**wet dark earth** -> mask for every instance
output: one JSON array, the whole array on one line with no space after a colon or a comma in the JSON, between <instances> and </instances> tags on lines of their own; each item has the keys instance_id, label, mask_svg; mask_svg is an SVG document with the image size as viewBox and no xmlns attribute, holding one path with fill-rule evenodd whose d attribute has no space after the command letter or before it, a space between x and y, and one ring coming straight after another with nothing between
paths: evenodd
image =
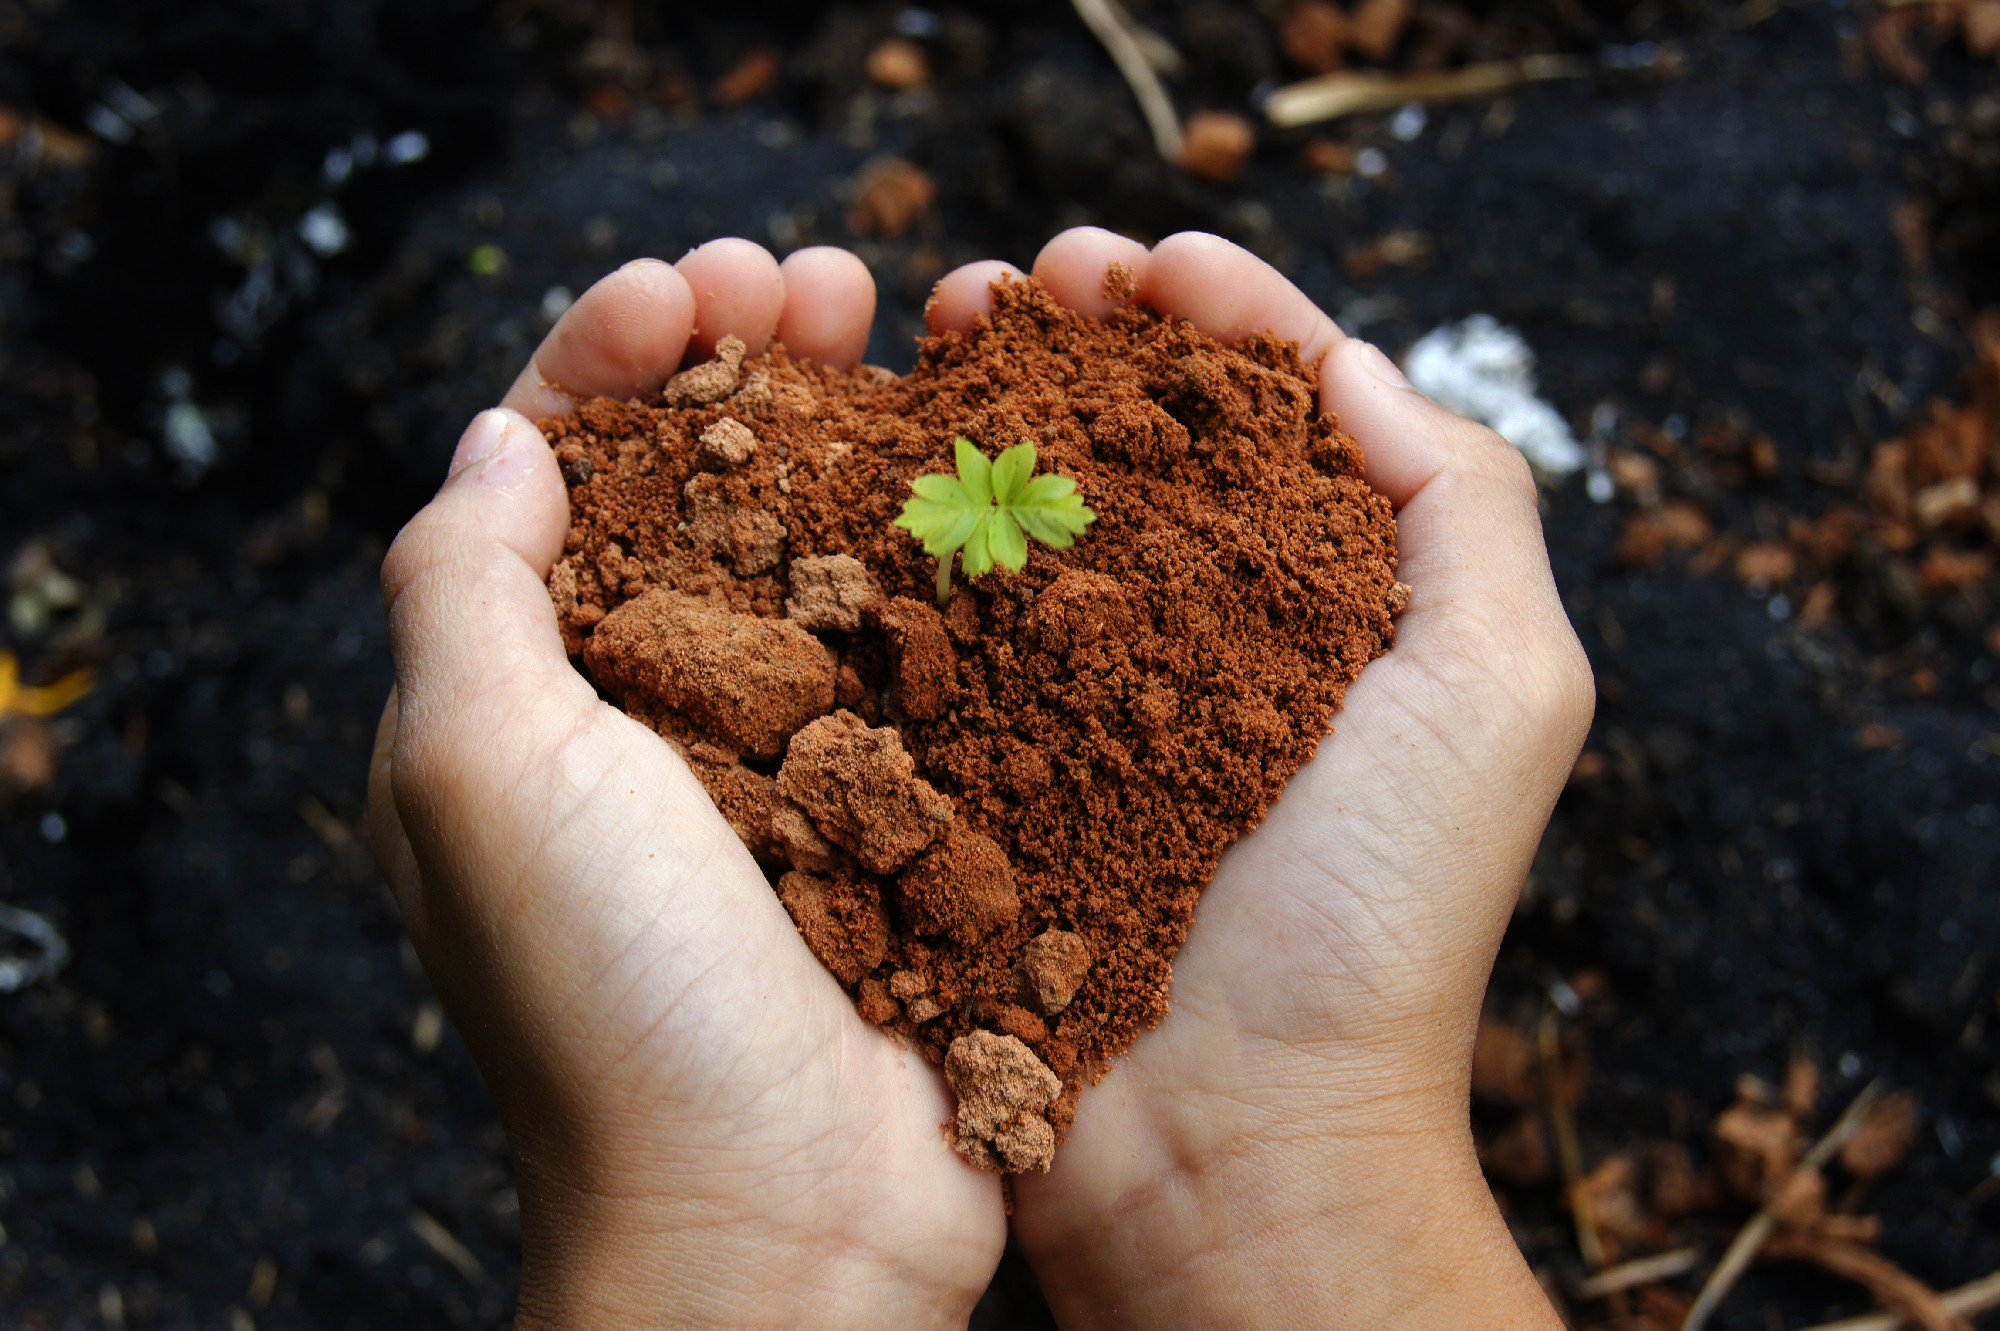
<instances>
[{"instance_id":1,"label":"wet dark earth","mask_svg":"<svg viewBox=\"0 0 2000 1331\"><path fill-rule=\"evenodd\" d=\"M607 86L596 5L0 4L0 173L0 532L14 577L5 640L34 678L92 665L96 690L56 720L53 779L0 783L0 899L53 920L74 953L61 975L0 997L0 1317L18 1327L492 1326L510 1317L519 1232L504 1142L474 1068L427 993L361 831L366 752L390 673L374 572L399 523L429 496L464 419L499 395L571 293L623 260L738 234L770 245L855 244L884 297L870 359L904 369L929 285L956 263L993 254L1025 266L1053 230L1088 221L1151 239L1188 226L1217 230L1271 258L1352 332L1398 353L1437 324L1484 311L1519 329L1540 356L1541 389L1579 429L1613 445L1653 427L1691 437L1733 412L1776 445L1774 473L1685 468L1669 478L1723 530L1762 540L1844 495L1871 444L1898 433L1929 397L1958 393L1965 316L2000 292L1978 244L1914 255L1892 219L1914 197L1972 237L1990 232L1995 181L1951 154L2000 78L1948 47L1919 87L1877 73L1844 6L1519 11L1520 41L1589 56L1592 74L1489 99L1263 137L1239 181L1209 184L1161 165L1123 84L1064 5L987 14L777 7L756 17L637 21L645 72ZM1922 1104L1919 1144L1869 1195L1885 1255L1940 1289L2000 1268L2000 1011L2000 696L1993 605L1876 596L1863 569L1833 622L1803 628L1791 601L1673 557L1635 565L1613 557L1634 501L1594 502L1580 474L1550 485L1544 513L1559 583L1600 678L1592 760L1559 807L1496 973L1491 1012L1530 1026L1551 1003L1590 1071L1576 1114L1586 1165L1645 1140L1683 1141L1698 1158L1743 1072L1775 1081L1796 1054L1822 1067L1821 1122L1878 1075ZM1145 10L1196 57L1181 104L1239 108L1282 68L1257 13L1195 3ZM1784 1264L1753 1269L1712 1326L1803 1326L1870 1306L1858 1288ZM851 235L855 175L885 152L913 160L937 182L937 205L898 237ZM1584 1271L1557 1181L1504 1190L1519 1239L1558 1290ZM933 55L928 89L870 90L864 59L900 16ZM974 1325L1049 1325L1026 1269L1010 1258ZM1371 178L1306 170L1299 150L1316 133L1378 150L1387 168ZM763 93L720 107L712 86L763 44L783 49L783 74ZM1717 1254L1742 1212L1680 1231Z\"/></svg>"}]
</instances>

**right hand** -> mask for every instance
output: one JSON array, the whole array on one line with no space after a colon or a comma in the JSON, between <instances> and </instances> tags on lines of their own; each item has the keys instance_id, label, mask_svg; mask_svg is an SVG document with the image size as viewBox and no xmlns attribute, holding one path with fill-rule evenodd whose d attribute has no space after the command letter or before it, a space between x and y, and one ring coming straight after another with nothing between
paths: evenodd
<instances>
[{"instance_id":1,"label":"right hand","mask_svg":"<svg viewBox=\"0 0 2000 1331\"><path fill-rule=\"evenodd\" d=\"M1519 453L1496 435L1429 402L1373 346L1350 339L1277 272L1216 236L1175 235L1152 250L1098 230L1059 235L1039 256L1034 272L1065 305L1102 318L1106 264L1123 262L1137 278L1139 301L1230 343L1267 328L1296 341L1319 376L1321 403L1364 448L1367 482L1398 509L1399 577L1413 589L1391 651L1364 669L1313 760L1293 778L1263 824L1226 853L1175 962L1170 1014L1083 1095L1050 1174L1017 1178L1015 1229L1064 1327L1202 1325L1507 1328L1559 1325L1503 1224L1476 1162L1469 1127L1469 1074L1477 1017L1494 956L1547 819L1581 746L1594 707L1591 672L1558 598L1541 537L1535 486ZM932 308L933 327L964 327L986 307L990 264L947 277Z\"/></svg>"}]
</instances>

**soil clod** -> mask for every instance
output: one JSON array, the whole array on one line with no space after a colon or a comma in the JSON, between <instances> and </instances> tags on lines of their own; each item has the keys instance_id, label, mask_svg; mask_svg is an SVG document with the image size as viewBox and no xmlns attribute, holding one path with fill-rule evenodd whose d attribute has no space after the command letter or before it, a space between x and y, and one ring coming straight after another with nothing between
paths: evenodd
<instances>
[{"instance_id":1,"label":"soil clod","mask_svg":"<svg viewBox=\"0 0 2000 1331\"><path fill-rule=\"evenodd\" d=\"M817 873L831 869L836 861L836 849L815 827L806 812L791 800L779 797L774 800L770 815L771 838L781 858L801 870Z\"/></svg>"},{"instance_id":2,"label":"soil clod","mask_svg":"<svg viewBox=\"0 0 2000 1331\"><path fill-rule=\"evenodd\" d=\"M893 695L904 716L921 721L936 721L957 697L957 661L943 618L932 604L909 597L896 597L880 612L880 624L888 636L893 660Z\"/></svg>"},{"instance_id":3,"label":"soil clod","mask_svg":"<svg viewBox=\"0 0 2000 1331\"><path fill-rule=\"evenodd\" d=\"M1023 997L1028 1006L1045 1017L1052 1017L1062 1012L1070 1003L1090 967L1089 947L1078 934L1052 928L1028 942L1018 969Z\"/></svg>"},{"instance_id":4,"label":"soil clod","mask_svg":"<svg viewBox=\"0 0 2000 1331\"><path fill-rule=\"evenodd\" d=\"M756 503L737 479L711 473L700 473L690 479L683 490L688 506L688 532L696 545L731 563L738 575L752 575L772 570L779 562L787 532L776 516Z\"/></svg>"},{"instance_id":5,"label":"soil clod","mask_svg":"<svg viewBox=\"0 0 2000 1331\"><path fill-rule=\"evenodd\" d=\"M779 897L812 952L842 984L853 986L887 956L890 926L878 890L870 879L840 875L824 877L793 871L782 876L778 889Z\"/></svg>"},{"instance_id":6,"label":"soil clod","mask_svg":"<svg viewBox=\"0 0 2000 1331\"><path fill-rule=\"evenodd\" d=\"M781 792L804 808L822 833L875 873L892 874L931 843L953 818L952 802L915 774L915 765L894 727L869 728L861 718L843 709L808 726L793 737L777 782Z\"/></svg>"},{"instance_id":7,"label":"soil clod","mask_svg":"<svg viewBox=\"0 0 2000 1331\"><path fill-rule=\"evenodd\" d=\"M654 588L610 612L597 627L583 653L592 675L631 711L650 712L669 708L749 754L776 757L794 731L833 707L834 660L820 641L792 622L733 612L671 590Z\"/></svg>"},{"instance_id":8,"label":"soil clod","mask_svg":"<svg viewBox=\"0 0 2000 1331\"><path fill-rule=\"evenodd\" d=\"M959 1103L952 1127L954 1149L976 1165L1006 1171L1047 1170L1053 1158L1056 1137L1043 1113L1062 1087L1059 1079L1020 1039L980 1029L954 1040L945 1058L945 1072Z\"/></svg>"},{"instance_id":9,"label":"soil clod","mask_svg":"<svg viewBox=\"0 0 2000 1331\"><path fill-rule=\"evenodd\" d=\"M741 380L741 367L748 348L738 337L727 336L717 344L715 359L682 372L669 381L664 390L665 401L677 406L703 405L720 401L736 392Z\"/></svg>"},{"instance_id":10,"label":"soil clod","mask_svg":"<svg viewBox=\"0 0 2000 1331\"><path fill-rule=\"evenodd\" d=\"M966 946L974 945L1018 917L1020 909L1013 873L1005 853L991 837L970 829L961 821L954 823L934 847L916 859L899 878L899 899L903 920L916 935L946 935Z\"/></svg>"},{"instance_id":11,"label":"soil clod","mask_svg":"<svg viewBox=\"0 0 2000 1331\"><path fill-rule=\"evenodd\" d=\"M757 444L756 438L749 428L733 418L724 417L701 433L697 459L702 465L719 469L743 465L755 453Z\"/></svg>"},{"instance_id":12,"label":"soil clod","mask_svg":"<svg viewBox=\"0 0 2000 1331\"><path fill-rule=\"evenodd\" d=\"M791 596L786 603L788 617L813 632L856 632L862 627L864 614L881 599L865 565L848 555L836 555L795 558L790 565Z\"/></svg>"}]
</instances>

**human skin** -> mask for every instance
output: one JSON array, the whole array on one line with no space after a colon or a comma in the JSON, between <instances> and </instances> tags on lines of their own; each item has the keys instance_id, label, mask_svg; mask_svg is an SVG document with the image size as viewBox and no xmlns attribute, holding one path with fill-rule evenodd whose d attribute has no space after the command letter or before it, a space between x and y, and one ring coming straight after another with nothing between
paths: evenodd
<instances>
[{"instance_id":1,"label":"human skin","mask_svg":"<svg viewBox=\"0 0 2000 1331\"><path fill-rule=\"evenodd\" d=\"M966 1167L943 1142L951 1100L937 1071L863 1020L805 947L747 852L664 741L601 701L566 660L543 583L567 531L566 490L533 421L586 396L647 394L726 335L849 366L865 348L875 291L858 259L824 248L776 260L749 242L724 240L670 265L643 260L605 278L564 315L498 409L474 419L437 497L399 534L382 571L397 669L371 766L370 833L421 958L493 1091L514 1153L523 1213L522 1327L962 1325L996 1265L1008 1229L997 1180ZM1480 1178L1468 1129L1469 1058L1481 995L1514 897L1592 712L1591 676L1553 590L1527 470L1511 447L1411 391L1381 352L1348 338L1271 268L1214 236L1172 236L1153 249L1083 228L1052 239L1034 268L1059 301L1101 318L1105 264L1126 263L1145 303L1228 341L1266 328L1299 341L1328 408L1363 445L1369 482L1399 509L1400 577L1414 589L1393 650L1362 672L1331 735L1261 826L1226 856L1176 960L1173 1010L1082 1101L1051 1173L1016 1178L1014 1228L1064 1326L1557 1326ZM934 330L970 327L1000 266L974 264L945 278L926 313Z\"/></svg>"}]
</instances>

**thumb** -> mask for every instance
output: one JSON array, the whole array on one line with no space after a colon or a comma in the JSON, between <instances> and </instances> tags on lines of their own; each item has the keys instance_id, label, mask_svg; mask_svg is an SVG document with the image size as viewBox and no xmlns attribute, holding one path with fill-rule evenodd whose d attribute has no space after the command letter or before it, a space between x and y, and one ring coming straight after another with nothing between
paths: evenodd
<instances>
[{"instance_id":1,"label":"thumb","mask_svg":"<svg viewBox=\"0 0 2000 1331\"><path fill-rule=\"evenodd\" d=\"M577 922L562 904L581 881L569 869L593 858L599 870L650 834L673 849L673 869L683 877L720 856L736 862L762 888L748 856L693 774L652 731L607 707L568 660L545 582L567 531L567 498L553 452L528 419L506 408L478 415L464 434L440 493L399 534L383 564L382 582L395 664L394 718L385 779L378 780L409 843L406 880L418 889L400 898L415 934L452 912L489 922L513 910L522 922L529 862L566 865L553 879L564 891L528 892L556 925Z\"/></svg>"},{"instance_id":2,"label":"thumb","mask_svg":"<svg viewBox=\"0 0 2000 1331\"><path fill-rule=\"evenodd\" d=\"M1396 507L1399 577L1412 588L1409 610L1398 624L1396 649L1389 659L1417 665L1455 701L1447 706L1454 720L1503 747L1518 746L1522 736L1546 741L1525 746L1559 787L1590 720L1595 698L1589 666L1562 606L1544 544L1535 483L1522 455L1493 431L1450 412L1418 393L1379 348L1350 339L1331 348L1320 365L1322 403L1363 448L1366 481Z\"/></svg>"},{"instance_id":3,"label":"thumb","mask_svg":"<svg viewBox=\"0 0 2000 1331\"><path fill-rule=\"evenodd\" d=\"M395 661L397 712L393 759L394 800L420 857L446 829L445 809L496 808L517 776L505 758L534 752L536 736L561 735L596 705L594 693L568 664L545 583L567 529L567 498L552 451L532 423L515 411L497 408L476 415L461 439L442 489L400 532L383 564L382 585Z\"/></svg>"}]
</instances>

